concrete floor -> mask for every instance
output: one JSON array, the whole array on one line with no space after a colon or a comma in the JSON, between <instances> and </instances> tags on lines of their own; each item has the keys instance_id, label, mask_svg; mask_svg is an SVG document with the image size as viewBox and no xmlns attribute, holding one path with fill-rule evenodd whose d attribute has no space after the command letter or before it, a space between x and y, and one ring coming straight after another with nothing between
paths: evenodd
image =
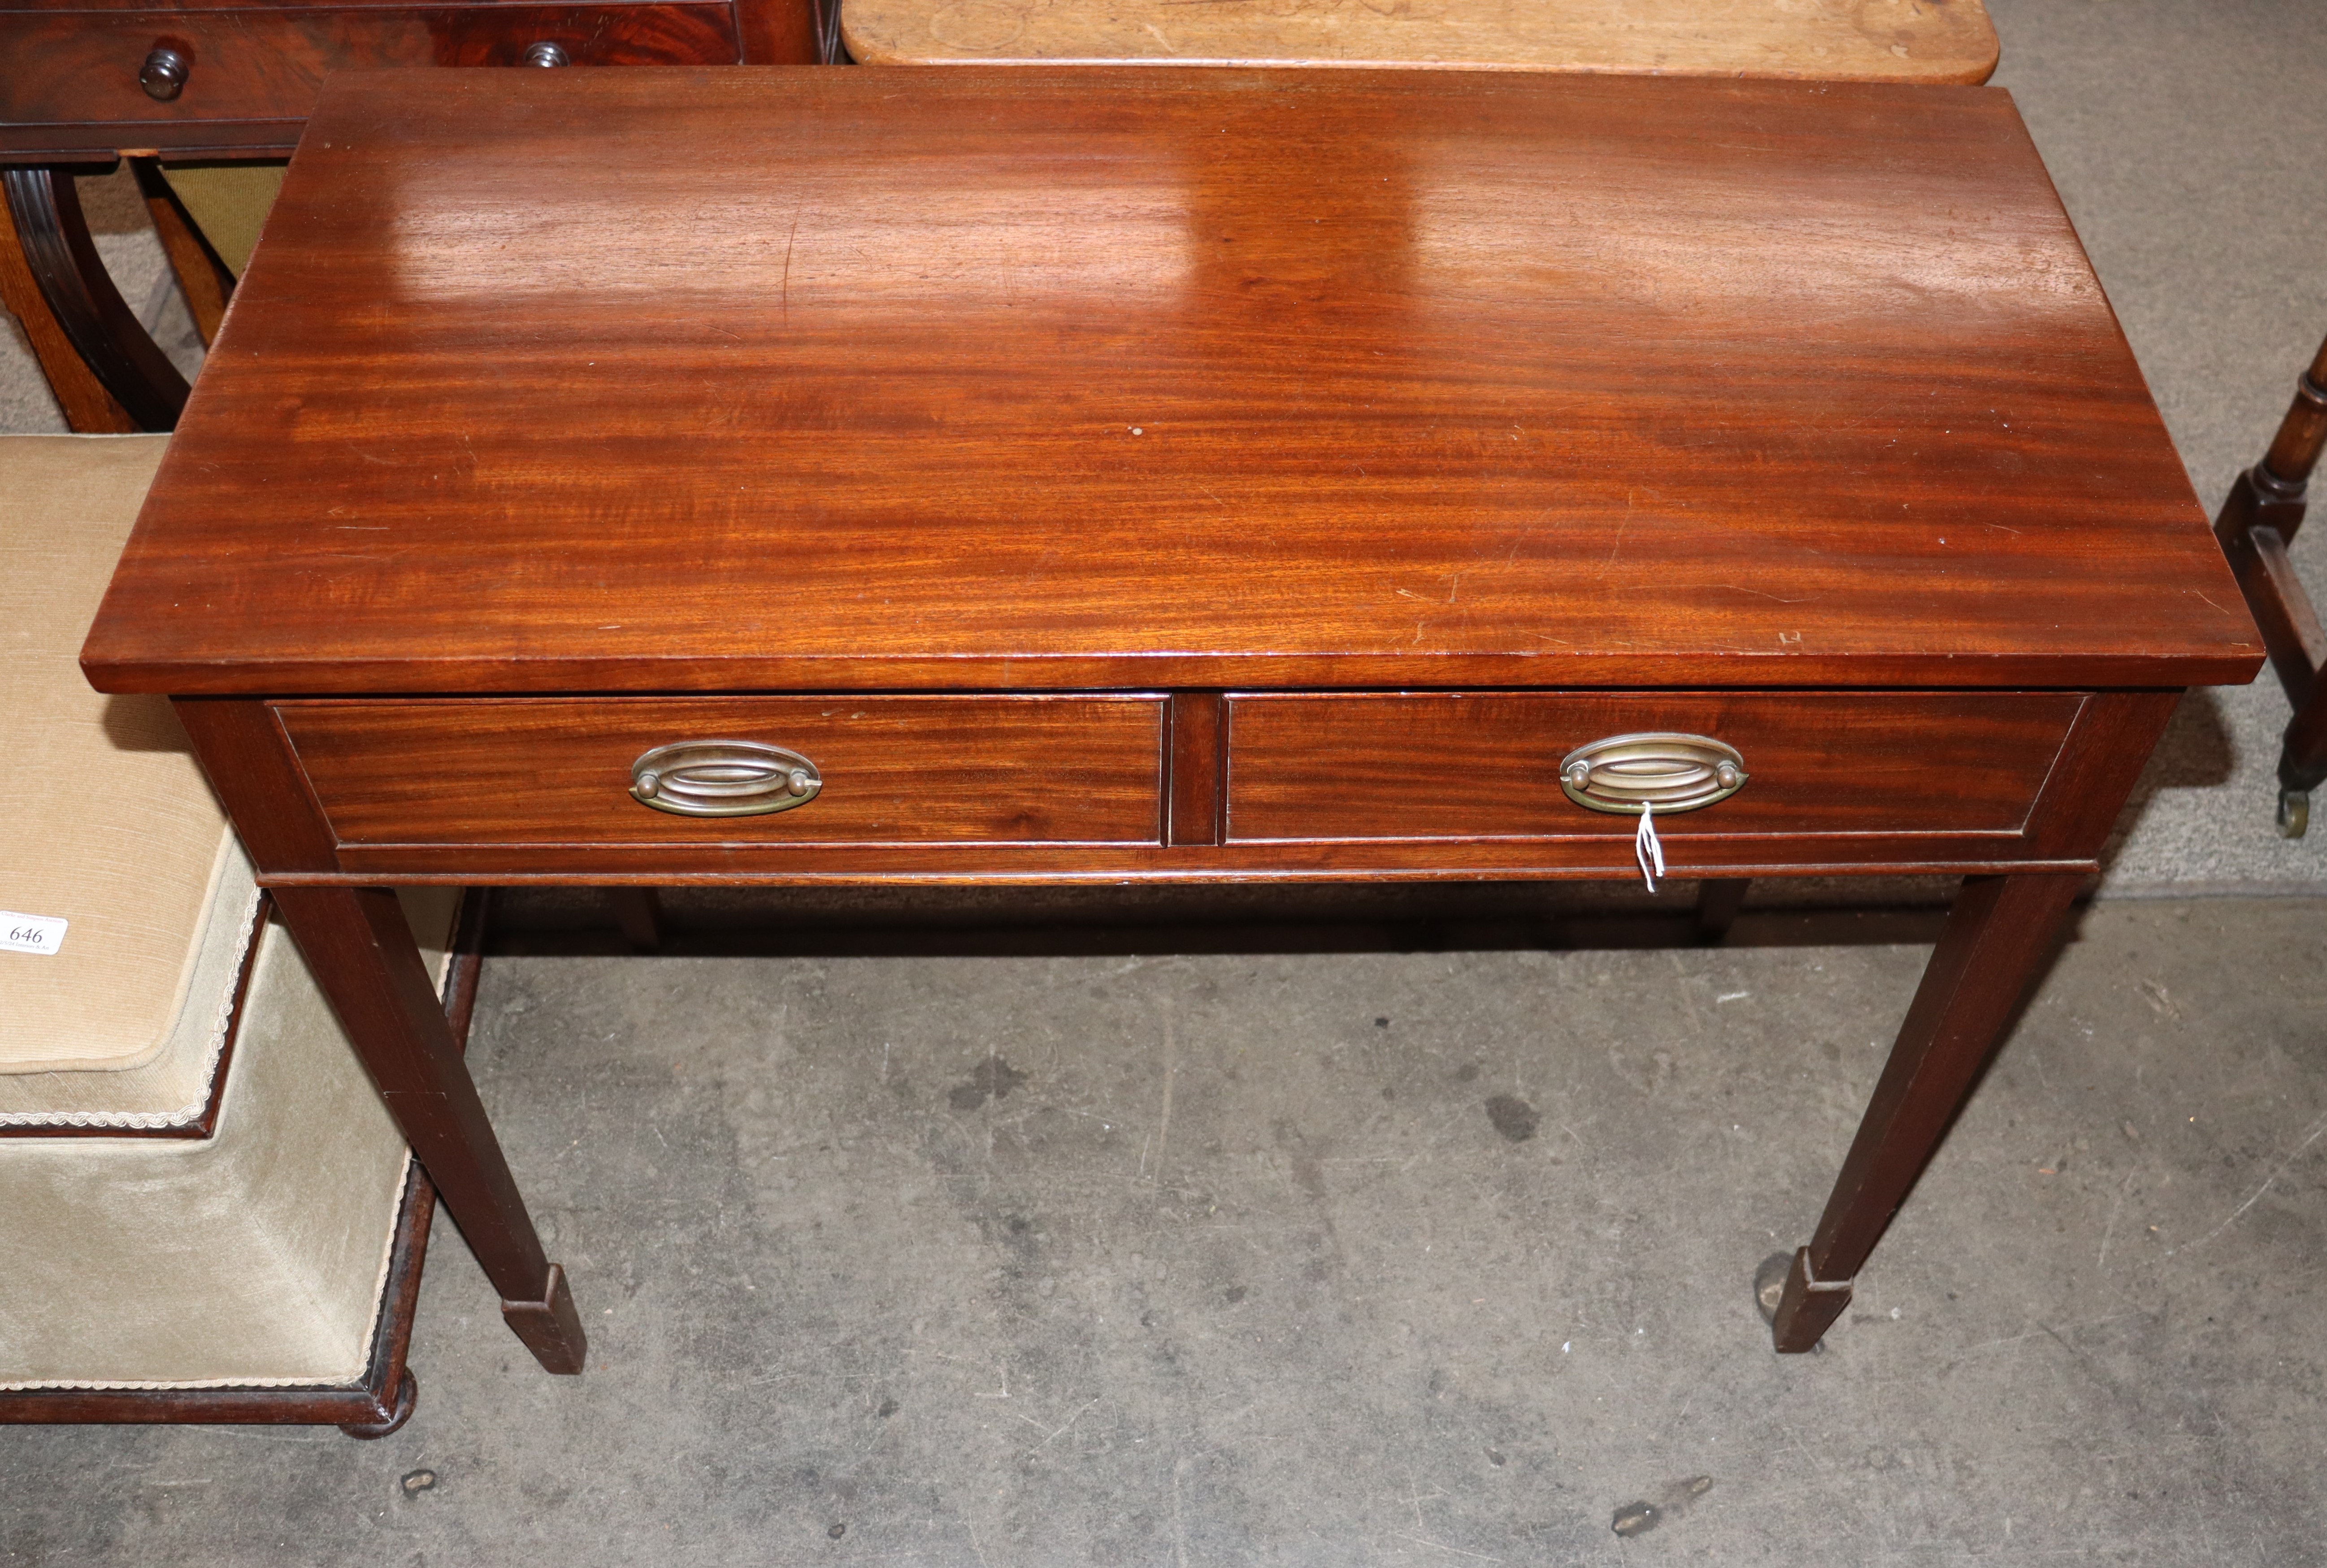
<instances>
[{"instance_id":1,"label":"concrete floor","mask_svg":"<svg viewBox=\"0 0 2327 1568\"><path fill-rule=\"evenodd\" d=\"M1031 957L501 957L487 967L472 1055L486 1097L594 1336L585 1377L542 1376L500 1325L490 1287L441 1224L412 1350L423 1395L408 1427L376 1444L307 1429L0 1429L0 1562L1053 1564L2084 1562L2310 1564L2327 1529L2327 1307L2320 1141L2327 1116L2327 901L2213 899L2095 905L1818 1357L1776 1358L1750 1295L1755 1265L1807 1236L1920 967L1920 947L1803 945L1798 918L1747 916L1732 948Z\"/></svg>"}]
</instances>

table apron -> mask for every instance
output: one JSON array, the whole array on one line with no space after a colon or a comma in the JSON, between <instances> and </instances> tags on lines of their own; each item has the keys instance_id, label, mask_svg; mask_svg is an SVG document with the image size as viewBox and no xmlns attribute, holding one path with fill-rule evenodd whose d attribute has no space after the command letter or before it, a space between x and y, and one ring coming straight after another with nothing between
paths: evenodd
<instances>
[{"instance_id":1,"label":"table apron","mask_svg":"<svg viewBox=\"0 0 2327 1568\"><path fill-rule=\"evenodd\" d=\"M1632 816L1591 811L1562 793L1562 761L1573 747L1629 731L1691 733L1738 745L1749 778L1729 798L1656 819L1668 874L1675 877L2089 872L2173 707L2175 692L1646 692L911 694L538 698L182 699L176 705L266 881L285 886L425 882L611 883L1055 882L1593 879L1639 876ZM819 789L790 810L711 818L651 808L636 797L633 770L659 745L714 740L792 748L821 771Z\"/></svg>"}]
</instances>

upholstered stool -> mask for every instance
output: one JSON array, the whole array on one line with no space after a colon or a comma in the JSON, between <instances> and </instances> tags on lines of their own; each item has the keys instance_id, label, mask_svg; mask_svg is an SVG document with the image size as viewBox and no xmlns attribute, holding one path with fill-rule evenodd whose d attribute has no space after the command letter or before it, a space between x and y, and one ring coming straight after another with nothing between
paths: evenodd
<instances>
[{"instance_id":1,"label":"upholstered stool","mask_svg":"<svg viewBox=\"0 0 2327 1568\"><path fill-rule=\"evenodd\" d=\"M278 927L164 700L97 695L79 677L77 653L168 438L162 436L0 437L0 1421L319 1421L374 1436L400 1423L413 1398L403 1351L434 1199L286 933ZM456 891L407 900L407 916L444 974ZM461 1013L474 986L471 962L450 989Z\"/></svg>"},{"instance_id":2,"label":"upholstered stool","mask_svg":"<svg viewBox=\"0 0 2327 1568\"><path fill-rule=\"evenodd\" d=\"M850 56L864 64L1140 62L1154 64L1431 67L1968 84L1985 82L1997 63L1998 42L1980 0L843 0L840 33Z\"/></svg>"}]
</instances>

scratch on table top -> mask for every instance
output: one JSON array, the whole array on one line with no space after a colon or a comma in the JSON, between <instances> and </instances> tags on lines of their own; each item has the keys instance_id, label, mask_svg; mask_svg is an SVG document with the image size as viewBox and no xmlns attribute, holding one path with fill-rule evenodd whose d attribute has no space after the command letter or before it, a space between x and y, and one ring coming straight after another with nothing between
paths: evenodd
<instances>
[{"instance_id":1,"label":"scratch on table top","mask_svg":"<svg viewBox=\"0 0 2327 1568\"><path fill-rule=\"evenodd\" d=\"M1626 531L1629 527L1631 509L1634 503L1634 491L1627 490L1627 515L1620 521L1613 546L1597 575L1603 577L1612 569L1619 557Z\"/></svg>"},{"instance_id":2,"label":"scratch on table top","mask_svg":"<svg viewBox=\"0 0 2327 1568\"><path fill-rule=\"evenodd\" d=\"M801 209L796 207L789 231L781 281L780 303L782 322L787 327L789 322L789 281Z\"/></svg>"}]
</instances>

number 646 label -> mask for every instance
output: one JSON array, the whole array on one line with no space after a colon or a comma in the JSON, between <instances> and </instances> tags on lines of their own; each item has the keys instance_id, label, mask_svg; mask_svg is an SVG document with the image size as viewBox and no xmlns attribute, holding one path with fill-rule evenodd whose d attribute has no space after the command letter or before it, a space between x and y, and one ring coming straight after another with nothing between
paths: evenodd
<instances>
[{"instance_id":1,"label":"number 646 label","mask_svg":"<svg viewBox=\"0 0 2327 1568\"><path fill-rule=\"evenodd\" d=\"M53 955L58 952L69 924L66 919L0 910L0 948L44 956Z\"/></svg>"}]
</instances>

